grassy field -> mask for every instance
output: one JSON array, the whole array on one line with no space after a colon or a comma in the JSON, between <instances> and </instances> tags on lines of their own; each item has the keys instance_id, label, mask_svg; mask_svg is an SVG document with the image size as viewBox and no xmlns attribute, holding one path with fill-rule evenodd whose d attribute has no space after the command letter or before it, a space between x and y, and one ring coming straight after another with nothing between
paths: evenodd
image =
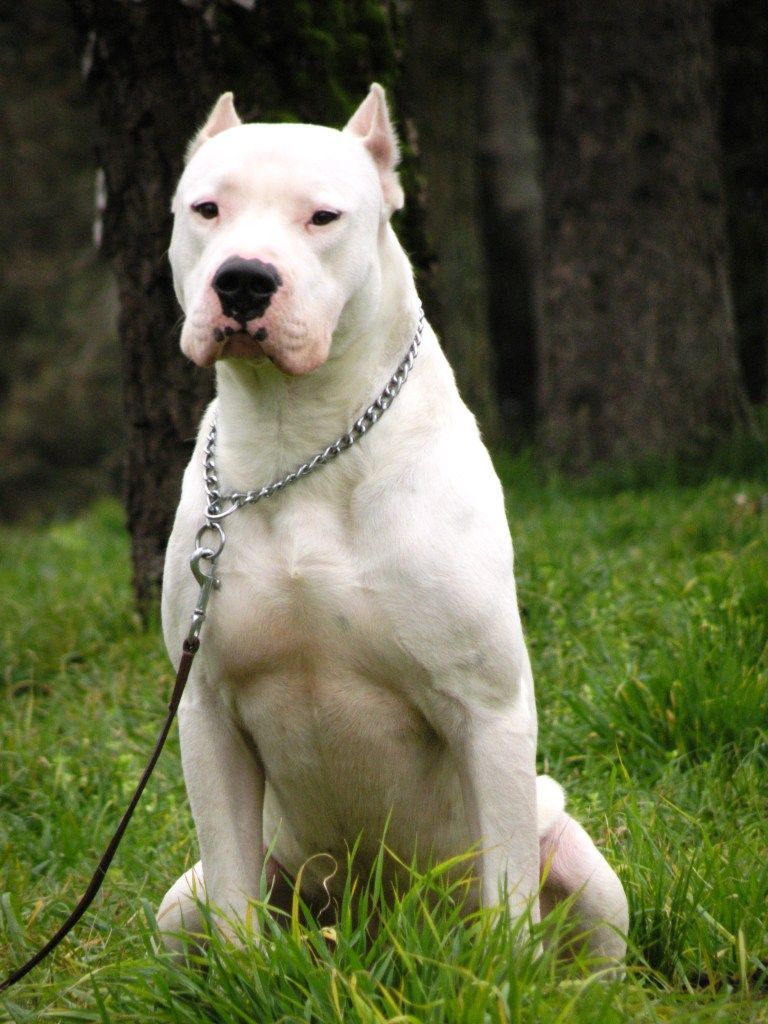
<instances>
[{"instance_id":1,"label":"grassy field","mask_svg":"<svg viewBox=\"0 0 768 1024\"><path fill-rule=\"evenodd\" d=\"M382 900L375 876L368 880L361 921L344 911L333 943L295 916L286 929L265 923L264 943L237 951L213 941L203 971L177 968L152 951L152 913L170 881L197 857L174 733L95 907L53 957L0 1000L0 1021L323 1022L661 1022L768 1021L768 653L768 484L723 476L694 486L668 484L652 488L536 483L532 465L522 460L502 465L516 550L520 597L538 686L541 767L564 783L572 811L587 825L623 878L632 908L628 977L619 983L589 980L581 963L565 966L520 947L505 920L489 912L462 922L440 867L382 910L377 937L365 937L365 918ZM3 975L46 939L77 899L137 779L163 717L171 677L157 630L143 632L131 608L126 540L119 509L106 503L79 519L37 532L3 531L0 604L3 710L0 749L0 971Z\"/></svg>"}]
</instances>

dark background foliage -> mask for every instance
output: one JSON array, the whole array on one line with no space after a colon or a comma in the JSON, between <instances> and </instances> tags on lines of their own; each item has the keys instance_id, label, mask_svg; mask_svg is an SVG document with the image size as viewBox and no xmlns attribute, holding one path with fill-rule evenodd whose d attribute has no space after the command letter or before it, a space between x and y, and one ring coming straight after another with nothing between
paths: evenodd
<instances>
[{"instance_id":1,"label":"dark background foliage","mask_svg":"<svg viewBox=\"0 0 768 1024\"><path fill-rule=\"evenodd\" d=\"M756 433L767 397L768 174L768 10L757 0L657 0L572 4L556 0L486 0L471 11L456 0L302 2L33 0L24 6L4 0L0 4L0 272L0 515L6 519L64 516L106 491L124 491L133 535L135 567L155 579L178 478L210 379L180 362L175 350L178 318L163 254L171 225L167 201L187 140L220 90L233 87L245 119L298 119L341 126L375 77L388 87L404 142L408 208L397 227L419 271L423 294L466 397L492 445L515 448L535 442L541 454L578 473L606 462L678 457L700 461L735 430ZM151 492L167 511L151 512Z\"/></svg>"}]
</instances>

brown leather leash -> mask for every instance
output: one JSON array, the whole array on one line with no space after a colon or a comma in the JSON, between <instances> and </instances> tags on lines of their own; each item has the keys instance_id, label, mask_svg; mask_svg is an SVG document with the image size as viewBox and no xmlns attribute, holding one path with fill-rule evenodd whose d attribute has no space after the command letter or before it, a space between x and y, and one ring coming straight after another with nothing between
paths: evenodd
<instances>
[{"instance_id":1,"label":"brown leather leash","mask_svg":"<svg viewBox=\"0 0 768 1024\"><path fill-rule=\"evenodd\" d=\"M222 494L215 465L216 419L212 420L204 451L204 480L207 502L203 524L195 536L195 548L190 559L190 568L200 588L168 708L168 714L153 751L129 804L81 900L52 938L25 963L0 983L0 992L6 990L24 977L54 949L76 925L98 893L121 840L161 753L177 711L189 674L194 657L200 646L199 635L206 617L206 610L211 593L221 585L216 573L218 560L226 541L222 521L241 508L273 496L291 484L325 465L356 443L376 424L398 395L409 375L418 352L426 322L423 310L419 305L417 324L412 342L394 373L378 396L345 433L302 465L266 486L243 493ZM214 549L205 545L202 540L210 533L214 534ZM201 563L206 563L210 571L205 571Z\"/></svg>"},{"instance_id":2,"label":"brown leather leash","mask_svg":"<svg viewBox=\"0 0 768 1024\"><path fill-rule=\"evenodd\" d=\"M92 903L98 893L124 834L159 758L175 717L187 681L194 657L201 643L196 635L185 639L181 658L168 708L167 716L152 753L126 810L100 861L86 890L77 905L51 939L28 960L0 983L0 992L8 989L24 977L56 948L75 926Z\"/></svg>"}]
</instances>

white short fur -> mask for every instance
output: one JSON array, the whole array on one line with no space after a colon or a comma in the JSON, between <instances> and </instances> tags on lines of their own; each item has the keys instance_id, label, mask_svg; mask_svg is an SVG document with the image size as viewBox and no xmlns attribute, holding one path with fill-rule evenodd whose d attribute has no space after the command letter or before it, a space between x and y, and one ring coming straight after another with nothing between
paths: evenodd
<instances>
[{"instance_id":1,"label":"white short fur","mask_svg":"<svg viewBox=\"0 0 768 1024\"><path fill-rule=\"evenodd\" d=\"M394 405L362 442L325 467L266 502L238 511L226 522L227 544L219 565L222 587L212 597L199 654L179 714L183 767L203 863L182 876L165 898L158 917L166 933L193 926L192 881L224 915L244 917L248 900L257 896L265 845L294 877L304 864L303 886L309 894L323 885L328 866L308 858L326 852L343 867L347 849L362 835L357 859L362 871L375 855L386 826L388 843L405 861L447 858L476 847L477 899L494 905L503 890L513 916L530 904L537 918L542 849L552 867L567 847L548 905L568 891L590 891L583 915L596 954L620 958L624 949L627 904L617 878L580 827L564 813L561 789L550 779L539 780L537 814L536 717L532 675L517 606L512 552L501 485L434 333L427 325L414 370ZM197 593L188 562L204 510L203 447L214 409L219 420L217 462L225 490L245 490L273 481L342 433L376 395L409 347L420 309L410 266L388 220L403 198L396 175L397 145L381 87L374 86L344 132L308 125L241 125L226 93L195 140L176 195L171 257L177 293L186 313L181 346L196 363L216 366L218 397L205 415L168 548L163 594L163 624L168 651L177 660ZM219 265L234 255L277 267L282 282L263 316L243 327L224 314L211 283ZM341 213L331 224L312 224L317 209ZM207 220L194 209L215 202L218 215ZM339 892L344 880L338 871L329 885Z\"/></svg>"}]
</instances>

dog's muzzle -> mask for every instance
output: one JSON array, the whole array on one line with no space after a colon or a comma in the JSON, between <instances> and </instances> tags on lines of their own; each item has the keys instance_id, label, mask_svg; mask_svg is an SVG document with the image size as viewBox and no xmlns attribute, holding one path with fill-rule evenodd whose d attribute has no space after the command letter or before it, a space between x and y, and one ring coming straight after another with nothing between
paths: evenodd
<instances>
[{"instance_id":1,"label":"dog's muzzle","mask_svg":"<svg viewBox=\"0 0 768 1024\"><path fill-rule=\"evenodd\" d=\"M215 273L212 284L214 290L219 298L223 313L244 325L250 320L262 316L269 304L272 297L283 282L276 268L257 259L245 259L237 255L226 260Z\"/></svg>"}]
</instances>

